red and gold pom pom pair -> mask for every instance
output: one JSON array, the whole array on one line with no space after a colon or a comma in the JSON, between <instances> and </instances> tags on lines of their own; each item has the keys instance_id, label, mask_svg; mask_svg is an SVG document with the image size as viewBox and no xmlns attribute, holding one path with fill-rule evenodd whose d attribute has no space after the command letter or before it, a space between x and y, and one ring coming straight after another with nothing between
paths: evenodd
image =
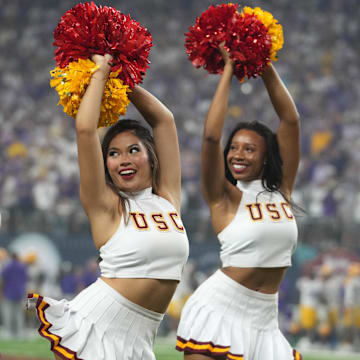
<instances>
[{"instance_id":1,"label":"red and gold pom pom pair","mask_svg":"<svg viewBox=\"0 0 360 360\"><path fill-rule=\"evenodd\" d=\"M75 118L81 99L90 81L92 75L97 69L97 65L89 59L94 54L104 55L108 52L112 57L112 65L110 75L105 87L98 127L108 126L118 121L120 115L124 115L129 102L128 93L135 85L141 82L149 65L148 57L152 44L152 37L149 31L143 27L137 22L113 8L97 6L92 2L90 3L78 4L64 14L54 32L55 60L58 66L50 72L52 77L50 85L56 89L60 99L59 104L63 105L65 113Z\"/></svg>"},{"instance_id":2,"label":"red and gold pom pom pair","mask_svg":"<svg viewBox=\"0 0 360 360\"><path fill-rule=\"evenodd\" d=\"M99 7L92 3L78 4L64 14L54 32L55 59L57 66L51 73L52 79L50 83L58 92L60 99L59 104L63 105L65 113L75 118L82 98L93 74L97 69L97 65L89 59L94 54L103 55L107 53L112 56L112 64L110 76L105 87L98 127L108 126L118 121L120 115L124 115L129 104L128 93L137 84L141 82L149 65L148 57L152 46L152 37L149 31L131 18L110 7ZM216 6L211 6L198 17L195 24L186 35L185 45L189 58L195 67L204 67L210 74L222 73L224 65L219 49L219 44L224 41L234 63L234 72L239 80L260 75L271 60L275 62L277 51L282 48L283 42L282 27L271 14L258 8L245 7L239 13L237 4L230 3Z\"/></svg>"}]
</instances>

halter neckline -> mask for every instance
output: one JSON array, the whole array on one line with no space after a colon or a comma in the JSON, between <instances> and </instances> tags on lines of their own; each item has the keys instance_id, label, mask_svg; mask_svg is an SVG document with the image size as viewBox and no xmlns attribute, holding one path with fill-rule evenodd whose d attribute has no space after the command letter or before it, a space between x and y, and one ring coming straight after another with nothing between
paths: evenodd
<instances>
[{"instance_id":1,"label":"halter neckline","mask_svg":"<svg viewBox=\"0 0 360 360\"><path fill-rule=\"evenodd\" d=\"M252 191L261 192L265 190L262 184L262 180L260 179L255 179L257 180L248 181L244 181L238 180L236 186L242 191Z\"/></svg>"},{"instance_id":2,"label":"halter neckline","mask_svg":"<svg viewBox=\"0 0 360 360\"><path fill-rule=\"evenodd\" d=\"M142 199L149 198L152 196L152 187L149 187L138 191L130 192L125 192L121 191L120 193L126 197L136 200Z\"/></svg>"}]
</instances>

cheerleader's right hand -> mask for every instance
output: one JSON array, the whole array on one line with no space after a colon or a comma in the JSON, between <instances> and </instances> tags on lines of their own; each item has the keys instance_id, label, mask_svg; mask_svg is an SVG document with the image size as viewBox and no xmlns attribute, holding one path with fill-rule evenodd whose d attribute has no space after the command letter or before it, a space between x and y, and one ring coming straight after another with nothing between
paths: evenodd
<instances>
[{"instance_id":1,"label":"cheerleader's right hand","mask_svg":"<svg viewBox=\"0 0 360 360\"><path fill-rule=\"evenodd\" d=\"M219 50L221 54L224 61L225 65L229 64L229 65L233 66L233 62L231 58L230 59L230 54L228 50L225 47L225 41L224 41L219 44Z\"/></svg>"},{"instance_id":2,"label":"cheerleader's right hand","mask_svg":"<svg viewBox=\"0 0 360 360\"><path fill-rule=\"evenodd\" d=\"M108 78L112 64L111 62L112 60L112 56L108 54L102 55L96 54L91 56L91 60L97 65L99 66L99 69L94 73L93 78L100 80L104 80Z\"/></svg>"}]
</instances>

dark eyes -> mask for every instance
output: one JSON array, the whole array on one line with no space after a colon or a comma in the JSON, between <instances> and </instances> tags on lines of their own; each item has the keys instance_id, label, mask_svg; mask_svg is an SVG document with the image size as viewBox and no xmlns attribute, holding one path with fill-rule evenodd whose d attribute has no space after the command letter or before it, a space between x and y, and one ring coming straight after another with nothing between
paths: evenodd
<instances>
[{"instance_id":1,"label":"dark eyes","mask_svg":"<svg viewBox=\"0 0 360 360\"><path fill-rule=\"evenodd\" d=\"M128 151L129 154L134 154L139 152L140 151L140 147L138 146L132 146ZM108 152L108 156L111 157L115 157L120 155L119 151L115 150L111 150Z\"/></svg>"},{"instance_id":2,"label":"dark eyes","mask_svg":"<svg viewBox=\"0 0 360 360\"><path fill-rule=\"evenodd\" d=\"M254 152L255 150L255 148L251 147L247 147L243 149L247 152ZM234 146L230 146L230 150L233 151L239 150L238 149L238 147Z\"/></svg>"},{"instance_id":3,"label":"dark eyes","mask_svg":"<svg viewBox=\"0 0 360 360\"><path fill-rule=\"evenodd\" d=\"M136 153L140 151L140 148L136 146L135 146L131 148L130 149L129 153L132 154Z\"/></svg>"},{"instance_id":4,"label":"dark eyes","mask_svg":"<svg viewBox=\"0 0 360 360\"><path fill-rule=\"evenodd\" d=\"M108 156L112 157L118 155L118 152L116 151L109 151Z\"/></svg>"}]
</instances>

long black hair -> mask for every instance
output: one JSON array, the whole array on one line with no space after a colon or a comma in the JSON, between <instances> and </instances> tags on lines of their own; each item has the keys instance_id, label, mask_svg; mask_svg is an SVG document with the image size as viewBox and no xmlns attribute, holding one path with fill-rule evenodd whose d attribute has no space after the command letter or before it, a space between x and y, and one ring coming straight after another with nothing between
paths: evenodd
<instances>
[{"instance_id":1,"label":"long black hair","mask_svg":"<svg viewBox=\"0 0 360 360\"><path fill-rule=\"evenodd\" d=\"M227 156L230 150L232 139L239 130L250 130L255 132L263 138L265 142L266 149L264 166L261 179L264 189L271 192L280 191L281 184L283 175L282 170L282 159L280 154L277 136L272 130L265 125L253 120L252 122L244 122L238 123L232 131L229 137L224 150L225 174L228 181L235 185L236 181L231 173L227 163Z\"/></svg>"},{"instance_id":2,"label":"long black hair","mask_svg":"<svg viewBox=\"0 0 360 360\"><path fill-rule=\"evenodd\" d=\"M108 186L119 196L120 205L124 214L126 214L126 207L127 199L121 194L121 190L113 181L109 173L107 166L107 157L110 144L114 137L121 133L128 131L133 132L142 142L147 150L152 172L152 183L153 191L157 193L158 182L159 178L159 161L155 149L155 145L153 137L150 131L137 120L128 119L124 119L119 121L109 128L102 141L102 151L105 174L105 179Z\"/></svg>"}]
</instances>

